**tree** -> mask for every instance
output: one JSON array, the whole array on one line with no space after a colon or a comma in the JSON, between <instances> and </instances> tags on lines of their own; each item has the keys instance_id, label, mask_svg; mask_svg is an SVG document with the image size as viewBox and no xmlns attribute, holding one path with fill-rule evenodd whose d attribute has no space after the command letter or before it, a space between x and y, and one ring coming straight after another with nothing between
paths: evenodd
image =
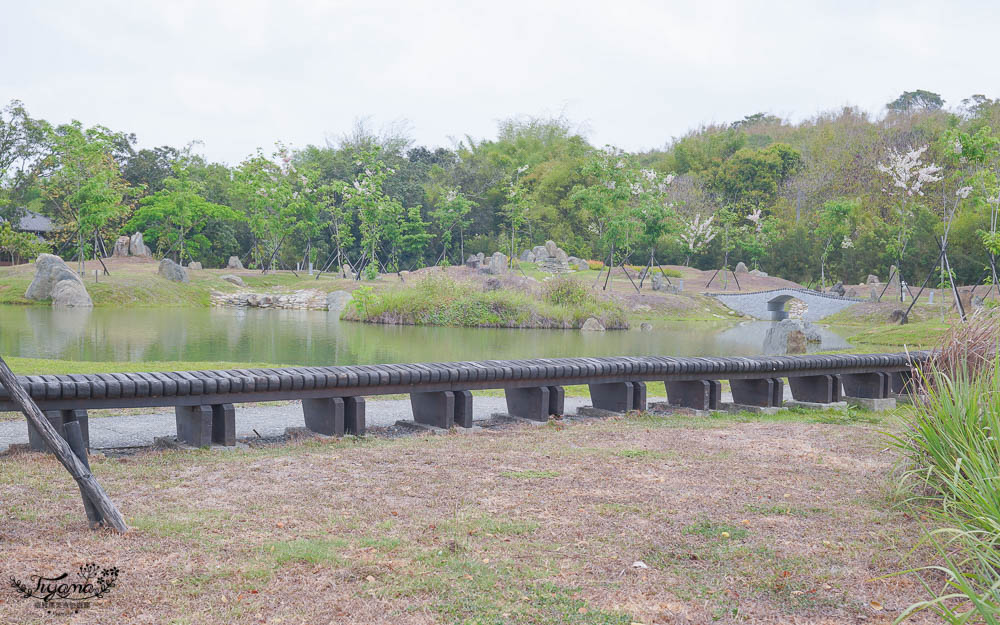
<instances>
[{"instance_id":1,"label":"tree","mask_svg":"<svg viewBox=\"0 0 1000 625\"><path fill-rule=\"evenodd\" d=\"M41 186L43 195L47 198L65 228L75 230L78 242L78 255L82 272L84 257L84 240L90 236L94 237L94 256L98 259L100 232L113 219L123 216L128 208L122 203L130 186L122 177L112 152L118 136L100 125L86 129L79 122L74 122L49 130L48 138L52 153L43 160L44 175Z\"/></svg>"},{"instance_id":2,"label":"tree","mask_svg":"<svg viewBox=\"0 0 1000 625\"><path fill-rule=\"evenodd\" d=\"M756 209L769 210L774 203L782 186L801 167L802 157L798 151L784 144L774 144L764 149L759 150L744 148L736 152L729 158L714 172L711 183L714 189L720 193L733 210L744 216Z\"/></svg>"},{"instance_id":3,"label":"tree","mask_svg":"<svg viewBox=\"0 0 1000 625\"><path fill-rule=\"evenodd\" d=\"M258 266L264 271L274 268L275 259L284 242L295 232L303 233L310 241L318 230L319 199L315 185L316 172L310 168L299 168L293 163L292 154L286 147L279 143L271 159L265 157L261 150L244 161L235 172L236 191L242 200L249 225L254 237L252 254Z\"/></svg>"},{"instance_id":4,"label":"tree","mask_svg":"<svg viewBox=\"0 0 1000 625\"><path fill-rule=\"evenodd\" d=\"M8 221L0 221L0 251L9 255L12 263L19 259L25 259L36 258L39 254L49 252L49 245L32 233L15 231Z\"/></svg>"},{"instance_id":5,"label":"tree","mask_svg":"<svg viewBox=\"0 0 1000 625\"><path fill-rule=\"evenodd\" d=\"M876 166L877 170L889 176L891 186L882 190L887 194L900 199L892 226L895 236L890 240L886 251L898 262L903 258L912 229L914 214L912 199L924 195L924 186L941 180L941 168L933 163L924 166L922 157L929 147L925 145L902 153L891 148L887 163L880 163Z\"/></svg>"},{"instance_id":6,"label":"tree","mask_svg":"<svg viewBox=\"0 0 1000 625\"><path fill-rule=\"evenodd\" d=\"M698 253L708 245L714 239L717 232L712 224L714 220L714 215L702 221L700 213L695 215L694 220L686 220L682 219L683 227L679 237L686 247L685 267L689 265L691 256Z\"/></svg>"},{"instance_id":7,"label":"tree","mask_svg":"<svg viewBox=\"0 0 1000 625\"><path fill-rule=\"evenodd\" d=\"M528 169L528 165L518 168L515 174L510 177L506 195L506 202L501 208L500 212L504 217L510 229L510 245L509 249L510 263L516 256L516 240L517 234L527 221L527 216L530 205L527 190L523 183L522 176Z\"/></svg>"},{"instance_id":8,"label":"tree","mask_svg":"<svg viewBox=\"0 0 1000 625\"><path fill-rule=\"evenodd\" d=\"M166 256L171 250L176 253L177 262L182 264L185 258L199 258L211 245L211 241L200 232L211 221L235 221L241 219L241 214L229 207L209 202L202 197L200 186L191 179L187 168L177 165L173 176L164 180L162 190L142 199L136 212L127 225L127 231L144 231L147 240L156 242Z\"/></svg>"},{"instance_id":9,"label":"tree","mask_svg":"<svg viewBox=\"0 0 1000 625\"><path fill-rule=\"evenodd\" d=\"M919 111L931 111L940 109L944 106L944 101L939 94L930 91L919 89L914 91L906 91L894 100L886 104L886 108L891 111L905 113L909 113Z\"/></svg>"},{"instance_id":10,"label":"tree","mask_svg":"<svg viewBox=\"0 0 1000 625\"><path fill-rule=\"evenodd\" d=\"M439 197L437 208L429 213L437 227L442 245L441 258L447 259L448 250L451 243L454 231L458 229L463 244L460 249L459 262L464 258L464 238L462 234L470 222L467 216L476 203L466 198L457 188L452 187L444 190Z\"/></svg>"},{"instance_id":11,"label":"tree","mask_svg":"<svg viewBox=\"0 0 1000 625\"><path fill-rule=\"evenodd\" d=\"M379 252L388 227L394 236L397 232L399 223L404 213L401 203L385 194L383 187L388 176L392 173L392 169L380 158L381 148L376 146L361 152L356 164L360 170L356 175L352 184L343 186L344 205L357 213L361 247L363 256L358 265L372 263L376 269L379 265Z\"/></svg>"},{"instance_id":12,"label":"tree","mask_svg":"<svg viewBox=\"0 0 1000 625\"><path fill-rule=\"evenodd\" d=\"M821 209L816 229L816 233L824 243L820 256L821 272L821 288L825 289L826 268L828 263L830 254L836 249L847 249L853 245L851 237L853 229L851 221L852 215L859 207L856 201L842 199L825 203Z\"/></svg>"},{"instance_id":13,"label":"tree","mask_svg":"<svg viewBox=\"0 0 1000 625\"><path fill-rule=\"evenodd\" d=\"M636 245L644 242L650 245L651 261L655 252L656 240L672 227L669 223L673 216L672 208L666 204L666 191L672 177L660 177L654 170L641 168L634 156L612 146L607 146L602 150L595 150L583 168L591 183L587 187L578 187L573 196L585 209L593 234L597 235L609 259L609 272L614 265L627 261Z\"/></svg>"}]
</instances>

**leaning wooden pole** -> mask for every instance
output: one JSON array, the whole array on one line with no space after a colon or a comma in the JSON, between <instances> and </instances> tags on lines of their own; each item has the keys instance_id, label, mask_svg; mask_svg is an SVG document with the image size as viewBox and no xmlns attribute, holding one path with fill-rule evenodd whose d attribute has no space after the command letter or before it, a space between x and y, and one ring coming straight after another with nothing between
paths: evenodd
<instances>
[{"instance_id":1,"label":"leaning wooden pole","mask_svg":"<svg viewBox=\"0 0 1000 625\"><path fill-rule=\"evenodd\" d=\"M63 439L45 417L37 405L17 381L16 377L4 360L0 356L0 382L6 390L12 401L17 405L40 435L49 448L77 482L82 493L93 504L106 526L119 532L127 532L128 528L122 515L85 464L75 455L67 441Z\"/></svg>"}]
</instances>

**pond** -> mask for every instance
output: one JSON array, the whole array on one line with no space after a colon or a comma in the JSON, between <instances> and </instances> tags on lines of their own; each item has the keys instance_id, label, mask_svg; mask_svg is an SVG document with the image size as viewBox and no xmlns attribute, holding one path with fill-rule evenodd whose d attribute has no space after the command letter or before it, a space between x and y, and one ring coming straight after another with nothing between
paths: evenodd
<instances>
[{"instance_id":1,"label":"pond","mask_svg":"<svg viewBox=\"0 0 1000 625\"><path fill-rule=\"evenodd\" d=\"M257 362L308 365L336 365L464 360L645 355L680 356L744 356L761 354L769 322L662 322L652 332L628 331L585 333L579 331L490 329L369 325L342 321L324 311L298 311L245 309L95 309L90 311L0 306L0 355L88 361L202 361ZM813 351L848 348L848 343L832 329L820 328L824 342L810 346Z\"/></svg>"}]
</instances>

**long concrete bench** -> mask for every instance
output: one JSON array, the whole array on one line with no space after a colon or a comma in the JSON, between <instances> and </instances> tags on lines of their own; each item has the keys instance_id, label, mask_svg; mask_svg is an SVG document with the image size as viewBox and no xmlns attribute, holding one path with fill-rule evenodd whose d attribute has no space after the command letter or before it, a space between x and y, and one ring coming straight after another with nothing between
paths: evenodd
<instances>
[{"instance_id":1,"label":"long concrete bench","mask_svg":"<svg viewBox=\"0 0 1000 625\"><path fill-rule=\"evenodd\" d=\"M839 402L842 387L852 397L881 398L905 391L911 369L928 357L928 353L727 358L615 357L311 367L136 373L18 376L20 382L58 430L66 421L79 421L88 447L87 409L174 406L179 440L197 446L235 444L235 403L302 399L305 424L310 430L329 435L365 433L365 396L409 393L415 422L442 427L472 427L472 390L505 389L508 412L513 416L542 421L563 411L564 385L589 384L593 407L612 411L645 410L647 381L664 382L671 405L702 410L717 409L720 395L720 380L729 380L735 403L757 406L780 406L785 378L796 400L815 403ZM17 410L0 386L0 411ZM41 443L29 432L33 444Z\"/></svg>"}]
</instances>

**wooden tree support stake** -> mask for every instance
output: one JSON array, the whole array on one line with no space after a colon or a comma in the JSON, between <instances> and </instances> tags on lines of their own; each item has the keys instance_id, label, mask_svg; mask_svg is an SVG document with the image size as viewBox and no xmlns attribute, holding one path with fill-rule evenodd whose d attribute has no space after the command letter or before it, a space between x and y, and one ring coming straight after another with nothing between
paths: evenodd
<instances>
[{"instance_id":1,"label":"wooden tree support stake","mask_svg":"<svg viewBox=\"0 0 1000 625\"><path fill-rule=\"evenodd\" d=\"M83 495L88 517L92 512L103 525L122 533L127 532L128 528L122 515L93 475L86 464L79 459L70 446L58 433L45 417L37 405L17 381L16 377L4 360L0 356L0 382L7 391L11 399L21 410L49 448L77 482ZM87 501L94 507L92 511L87 505Z\"/></svg>"}]
</instances>

